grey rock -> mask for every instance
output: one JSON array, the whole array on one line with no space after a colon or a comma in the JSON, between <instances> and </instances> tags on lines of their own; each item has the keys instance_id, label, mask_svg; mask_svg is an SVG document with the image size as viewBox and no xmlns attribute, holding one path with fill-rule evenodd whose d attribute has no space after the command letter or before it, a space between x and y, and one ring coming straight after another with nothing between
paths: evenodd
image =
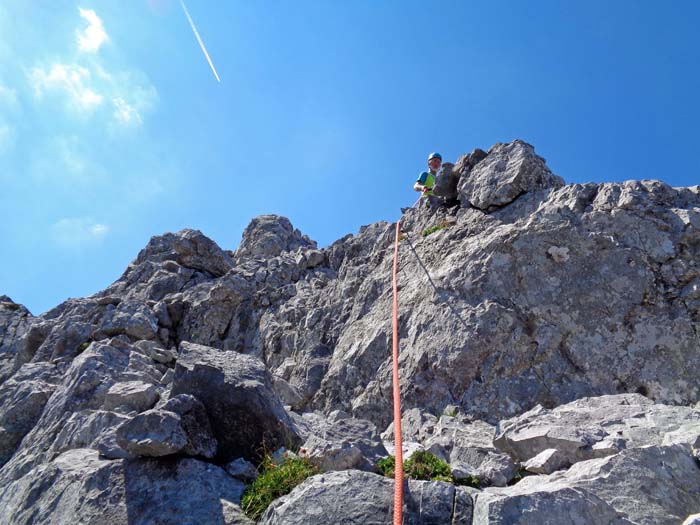
<instances>
[{"instance_id":1,"label":"grey rock","mask_svg":"<svg viewBox=\"0 0 700 525\"><path fill-rule=\"evenodd\" d=\"M175 361L176 357L174 350L163 348L153 341L144 340L136 342L135 346L142 350L146 355L155 361L162 364L167 364Z\"/></svg>"},{"instance_id":2,"label":"grey rock","mask_svg":"<svg viewBox=\"0 0 700 525\"><path fill-rule=\"evenodd\" d=\"M10 297L3 295L0 298L0 384L8 378L19 366L15 364L18 355L22 345L22 339L30 328L35 320L27 308L20 304L15 303Z\"/></svg>"},{"instance_id":3,"label":"grey rock","mask_svg":"<svg viewBox=\"0 0 700 525\"><path fill-rule=\"evenodd\" d=\"M252 524L241 512L239 505L244 486L241 482L233 479L221 468L192 459L152 460L100 460L96 451L85 449L76 449L64 453L48 463L32 470L0 492L0 521L9 525L31 523L81 523L93 525L186 524L218 523L225 524Z\"/></svg>"},{"instance_id":4,"label":"grey rock","mask_svg":"<svg viewBox=\"0 0 700 525\"><path fill-rule=\"evenodd\" d=\"M374 525L391 524L393 520L393 481L375 474L353 470L346 470L317 475L309 478L290 493L272 502L259 523L266 525L319 525L331 523ZM468 491L443 482L426 482L410 480L404 493L404 523L410 525L427 524L434 525L471 525L471 501Z\"/></svg>"},{"instance_id":5,"label":"grey rock","mask_svg":"<svg viewBox=\"0 0 700 525\"><path fill-rule=\"evenodd\" d=\"M436 180L433 190L434 195L443 198L445 203L456 204L458 195L457 188L459 180L459 173L454 171L454 165L448 162L444 162L436 176Z\"/></svg>"},{"instance_id":6,"label":"grey rock","mask_svg":"<svg viewBox=\"0 0 700 525\"><path fill-rule=\"evenodd\" d=\"M113 410L120 407L141 412L154 406L158 400L159 396L157 388L153 385L142 381L129 381L116 383L110 387L106 393L103 406L107 410Z\"/></svg>"},{"instance_id":7,"label":"grey rock","mask_svg":"<svg viewBox=\"0 0 700 525\"><path fill-rule=\"evenodd\" d=\"M161 408L147 411L134 417L117 428L116 435L118 445L132 455L157 457L180 453L192 456L214 457L217 450L217 443L212 432L204 406L194 396L182 394L169 399Z\"/></svg>"},{"instance_id":8,"label":"grey rock","mask_svg":"<svg viewBox=\"0 0 700 525\"><path fill-rule=\"evenodd\" d=\"M527 471L539 474L548 474L569 466L570 464L566 457L559 453L559 451L555 449L546 449L524 463L523 466Z\"/></svg>"},{"instance_id":9,"label":"grey rock","mask_svg":"<svg viewBox=\"0 0 700 525\"><path fill-rule=\"evenodd\" d=\"M336 411L331 413L327 419L316 424L300 449L300 453L306 457L319 468L321 472L352 469L376 471L376 461L388 455L374 424L368 421L352 418L346 414Z\"/></svg>"},{"instance_id":10,"label":"grey rock","mask_svg":"<svg viewBox=\"0 0 700 525\"><path fill-rule=\"evenodd\" d=\"M284 251L292 251L299 247L316 248L316 243L293 228L292 224L287 218L275 215L263 215L256 218L248 225L243 234L243 238L239 247L235 253L236 260L254 257L273 257L279 255Z\"/></svg>"},{"instance_id":11,"label":"grey rock","mask_svg":"<svg viewBox=\"0 0 700 525\"><path fill-rule=\"evenodd\" d=\"M616 455L579 462L566 471L557 472L548 476L528 476L512 487L487 489L475 498L474 523L503 523L515 520L524 524L556 523L560 524L599 523L678 524L700 505L700 493L697 489L700 479L700 470L687 445L658 446L653 445L621 451Z\"/></svg>"},{"instance_id":12,"label":"grey rock","mask_svg":"<svg viewBox=\"0 0 700 525\"><path fill-rule=\"evenodd\" d=\"M483 421L471 421L460 415L456 417L443 414L433 428L431 435L423 441L425 448L450 464L453 476L458 480L473 477L478 478L483 485L505 486L515 475L517 471L517 465L508 455L496 449L493 444L496 428Z\"/></svg>"},{"instance_id":13,"label":"grey rock","mask_svg":"<svg viewBox=\"0 0 700 525\"><path fill-rule=\"evenodd\" d=\"M285 406L289 406L294 409L302 408L304 400L295 387L294 387L281 377L274 374L272 376L273 389Z\"/></svg>"},{"instance_id":14,"label":"grey rock","mask_svg":"<svg viewBox=\"0 0 700 525\"><path fill-rule=\"evenodd\" d=\"M89 448L107 452L110 456L129 457L122 449L114 446L112 438L116 428L121 424L130 419L126 416L115 412L102 410L85 409L74 412L66 420L50 446L49 457L54 457L69 450L81 448Z\"/></svg>"},{"instance_id":15,"label":"grey rock","mask_svg":"<svg viewBox=\"0 0 700 525\"><path fill-rule=\"evenodd\" d=\"M699 513L688 516L685 521L684 520L682 525L700 525L700 513Z\"/></svg>"},{"instance_id":16,"label":"grey rock","mask_svg":"<svg viewBox=\"0 0 700 525\"><path fill-rule=\"evenodd\" d=\"M197 230L185 229L175 234L169 233L151 238L148 244L131 264L129 269L135 269L147 262L152 263L159 263L171 273L179 273L181 267L202 271L214 276L224 275L231 267L233 263L229 254L220 248L217 244ZM172 263L168 267L167 263Z\"/></svg>"},{"instance_id":17,"label":"grey rock","mask_svg":"<svg viewBox=\"0 0 700 525\"><path fill-rule=\"evenodd\" d=\"M407 460L416 450L426 450L449 464L455 479L462 480L474 477L478 478L483 485L505 486L515 475L518 469L514 461L506 454L494 447L493 442L496 432L496 427L482 421L475 421L459 412L457 406L446 407L445 413L439 418L415 408L404 412L402 419L402 432L404 440L404 456ZM386 440L393 440L393 422L381 436Z\"/></svg>"},{"instance_id":18,"label":"grey rock","mask_svg":"<svg viewBox=\"0 0 700 525\"><path fill-rule=\"evenodd\" d=\"M72 415L81 411L102 409L106 393L127 367L129 347L113 340L112 344L100 343L95 342L74 359L62 377L56 389L46 403L37 422L24 438L11 458L0 470L0 488L24 475L31 469L49 461L55 456L53 445ZM69 435L59 440L69 441Z\"/></svg>"},{"instance_id":19,"label":"grey rock","mask_svg":"<svg viewBox=\"0 0 700 525\"><path fill-rule=\"evenodd\" d=\"M300 438L293 422L287 414L272 388L271 376L262 363L254 358L233 352L225 352L199 345L183 342L180 347L180 357L176 366L171 395L190 394L196 397L204 404L215 436L219 444L217 460L224 463L239 457L248 459L260 457L262 443L269 449L281 446L299 446Z\"/></svg>"},{"instance_id":20,"label":"grey rock","mask_svg":"<svg viewBox=\"0 0 700 525\"><path fill-rule=\"evenodd\" d=\"M245 483L250 483L258 478L258 472L256 466L242 458L238 458L226 464L224 468L229 475L242 481Z\"/></svg>"},{"instance_id":21,"label":"grey rock","mask_svg":"<svg viewBox=\"0 0 700 525\"><path fill-rule=\"evenodd\" d=\"M186 434L181 424L181 418L175 413L159 409L155 409L139 414L119 427L116 432L117 444L131 454L137 456L149 456L156 457L174 454L184 449L188 442Z\"/></svg>"},{"instance_id":22,"label":"grey rock","mask_svg":"<svg viewBox=\"0 0 700 525\"><path fill-rule=\"evenodd\" d=\"M550 448L555 448L566 461L573 464L578 461L614 454L626 448L663 444L666 434L683 429L697 431L700 420L700 411L689 408L658 404L638 394L623 394L614 396L602 396L595 398L585 398L548 410L538 407L514 419L501 422L501 433L494 442L497 447L510 454L519 461L524 462Z\"/></svg>"},{"instance_id":23,"label":"grey rock","mask_svg":"<svg viewBox=\"0 0 700 525\"><path fill-rule=\"evenodd\" d=\"M59 372L55 366L44 363L24 364L8 381L0 384L0 467L9 460L26 434L33 428L39 419L48 400L56 388L57 377Z\"/></svg>"},{"instance_id":24,"label":"grey rock","mask_svg":"<svg viewBox=\"0 0 700 525\"><path fill-rule=\"evenodd\" d=\"M459 187L460 200L464 203L468 203L482 210L488 210L509 204L524 193L553 187L557 188L564 185L564 180L555 175L547 168L544 159L536 155L532 146L520 140L516 140L510 143L494 145L483 160L479 161L469 174L460 178Z\"/></svg>"}]
</instances>

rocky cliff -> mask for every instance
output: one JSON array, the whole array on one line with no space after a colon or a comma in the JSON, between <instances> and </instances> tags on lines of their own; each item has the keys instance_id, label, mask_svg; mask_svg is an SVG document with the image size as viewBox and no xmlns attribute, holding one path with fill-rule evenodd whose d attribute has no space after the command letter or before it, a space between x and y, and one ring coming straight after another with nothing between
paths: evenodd
<instances>
[{"instance_id":1,"label":"rocky cliff","mask_svg":"<svg viewBox=\"0 0 700 525\"><path fill-rule=\"evenodd\" d=\"M430 450L449 463L455 478L478 477L483 491L437 482L409 482L406 523L679 523L700 508L700 469L696 460L700 441L700 335L700 187L673 188L660 181L567 185L527 143L518 140L468 154L442 168L436 191L445 200L442 207L417 206L403 214L399 280L402 395L407 448ZM391 449L390 316L393 225L379 221L322 249L281 216L260 216L250 223L237 250L227 251L195 229L153 237L115 283L91 297L69 300L38 317L6 296L0 296L0 523L247 523L239 507L244 478L234 465L259 460L263 450L300 447L323 471L270 506L263 523L391 523L391 481L376 474L376 462Z\"/></svg>"}]
</instances>

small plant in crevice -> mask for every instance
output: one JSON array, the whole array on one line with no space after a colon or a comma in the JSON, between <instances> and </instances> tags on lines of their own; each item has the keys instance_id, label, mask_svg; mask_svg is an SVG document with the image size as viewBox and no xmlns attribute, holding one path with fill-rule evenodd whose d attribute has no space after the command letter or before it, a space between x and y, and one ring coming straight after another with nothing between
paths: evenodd
<instances>
[{"instance_id":1,"label":"small plant in crevice","mask_svg":"<svg viewBox=\"0 0 700 525\"><path fill-rule=\"evenodd\" d=\"M82 342L76 349L76 354L79 354L86 350L90 344L90 342Z\"/></svg>"},{"instance_id":2,"label":"small plant in crevice","mask_svg":"<svg viewBox=\"0 0 700 525\"><path fill-rule=\"evenodd\" d=\"M405 478L418 480L454 482L449 465L430 452L424 451L417 451L409 458L403 462ZM393 477L395 468L395 456L390 456L377 462L377 468L385 477Z\"/></svg>"},{"instance_id":3,"label":"small plant in crevice","mask_svg":"<svg viewBox=\"0 0 700 525\"><path fill-rule=\"evenodd\" d=\"M290 492L307 478L319 472L317 468L307 458L293 457L287 457L279 464L275 464L271 456L267 453L258 469L260 473L256 480L247 485L241 500L241 508L247 516L255 521L259 520L269 505L276 499Z\"/></svg>"},{"instance_id":4,"label":"small plant in crevice","mask_svg":"<svg viewBox=\"0 0 700 525\"><path fill-rule=\"evenodd\" d=\"M442 220L441 222L436 225L423 230L422 235L424 238L436 232L446 228L453 225L454 223L446 220Z\"/></svg>"},{"instance_id":5,"label":"small plant in crevice","mask_svg":"<svg viewBox=\"0 0 700 525\"><path fill-rule=\"evenodd\" d=\"M395 461L395 457L392 455L378 461L376 465L381 474L387 477L394 477Z\"/></svg>"},{"instance_id":6,"label":"small plant in crevice","mask_svg":"<svg viewBox=\"0 0 700 525\"><path fill-rule=\"evenodd\" d=\"M420 480L439 481L453 482L450 466L444 461L440 459L432 453L425 451L416 451L408 460L404 461L404 470L410 479Z\"/></svg>"},{"instance_id":7,"label":"small plant in crevice","mask_svg":"<svg viewBox=\"0 0 700 525\"><path fill-rule=\"evenodd\" d=\"M475 476L471 475L466 478L455 479L455 483L456 485L472 487L473 488L478 489L482 488L481 480Z\"/></svg>"}]
</instances>

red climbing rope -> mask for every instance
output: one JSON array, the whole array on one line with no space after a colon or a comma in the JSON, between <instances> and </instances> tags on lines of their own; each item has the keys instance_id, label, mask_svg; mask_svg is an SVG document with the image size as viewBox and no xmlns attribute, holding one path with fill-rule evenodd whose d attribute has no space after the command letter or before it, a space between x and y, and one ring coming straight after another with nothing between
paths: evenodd
<instances>
[{"instance_id":1,"label":"red climbing rope","mask_svg":"<svg viewBox=\"0 0 700 525\"><path fill-rule=\"evenodd\" d=\"M394 495L394 502L393 525L402 525L403 519L403 470L402 447L401 414L399 381L398 366L398 352L399 348L398 339L398 291L397 284L398 262L398 249L400 234L400 221L397 221L394 251L393 270L393 278L392 282L393 288L393 386L394 420L395 482Z\"/></svg>"}]
</instances>

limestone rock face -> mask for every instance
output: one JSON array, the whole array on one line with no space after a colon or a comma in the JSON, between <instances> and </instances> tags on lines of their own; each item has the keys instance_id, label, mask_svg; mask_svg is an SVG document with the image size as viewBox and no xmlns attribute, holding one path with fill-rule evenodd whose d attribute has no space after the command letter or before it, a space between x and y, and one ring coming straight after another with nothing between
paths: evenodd
<instances>
[{"instance_id":1,"label":"limestone rock face","mask_svg":"<svg viewBox=\"0 0 700 525\"><path fill-rule=\"evenodd\" d=\"M393 481L375 474L353 470L347 470L313 476L300 485L289 494L275 501L264 514L260 523L266 525L325 525L330 523L359 524L393 524ZM472 501L467 489L440 482L411 481L407 482L407 489L404 494L404 523L412 525L426 524L437 525L471 525Z\"/></svg>"},{"instance_id":2,"label":"limestone rock face","mask_svg":"<svg viewBox=\"0 0 700 525\"><path fill-rule=\"evenodd\" d=\"M0 384L4 381L16 370L15 361L16 357L19 352L19 342L21 337L26 333L32 322L33 318L30 312L22 305L16 303L6 295L0 295Z\"/></svg>"},{"instance_id":3,"label":"limestone rock face","mask_svg":"<svg viewBox=\"0 0 700 525\"><path fill-rule=\"evenodd\" d=\"M404 442L404 457L408 458L415 450L427 450L450 465L453 477L460 481L477 478L482 486L504 486L514 478L518 469L516 464L508 454L496 448L493 441L496 435L496 427L482 421L474 420L456 411L456 407L452 407L438 418L416 408L405 412L402 418L402 431ZM393 442L394 438L393 422L381 436L386 442ZM394 446L386 445L393 451Z\"/></svg>"},{"instance_id":4,"label":"limestone rock face","mask_svg":"<svg viewBox=\"0 0 700 525\"><path fill-rule=\"evenodd\" d=\"M154 460L121 460L113 461L100 459L96 451L85 449L74 449L60 455L52 461L28 472L25 476L5 487L0 494L0 521L9 525L31 523L83 523L93 525L200 524L205 523L252 524L241 512L239 505L244 485L231 477L218 467L192 459Z\"/></svg>"},{"instance_id":5,"label":"limestone rock face","mask_svg":"<svg viewBox=\"0 0 700 525\"><path fill-rule=\"evenodd\" d=\"M194 456L202 456L206 458L213 458L217 451L217 443L213 435L204 406L192 395L180 394L171 399L160 408L143 412L117 428L116 432L117 444L131 455L157 457L179 453Z\"/></svg>"},{"instance_id":6,"label":"limestone rock face","mask_svg":"<svg viewBox=\"0 0 700 525\"><path fill-rule=\"evenodd\" d=\"M32 429L39 419L48 400L56 388L56 383L60 373L55 366L44 363L26 364L6 382L0 385L0 467L4 464L12 455L26 434Z\"/></svg>"},{"instance_id":7,"label":"limestone rock face","mask_svg":"<svg viewBox=\"0 0 700 525\"><path fill-rule=\"evenodd\" d=\"M388 455L374 424L366 420L362 420L351 417L347 414L339 411L334 411L327 418L315 417L311 414L305 414L300 426L306 425L308 429L308 434L300 450L301 455L309 458L322 472L352 469L371 471L376 471L376 465L377 461Z\"/></svg>"},{"instance_id":8,"label":"limestone rock face","mask_svg":"<svg viewBox=\"0 0 700 525\"><path fill-rule=\"evenodd\" d=\"M496 144L489 150L487 155L481 160L464 176L460 178L459 185L460 200L482 210L489 210L509 204L524 193L550 188L558 188L564 185L563 179L553 174L547 167L544 160L535 154L532 146L519 140L506 144ZM473 154L471 159L464 159L462 164L466 169L473 161Z\"/></svg>"},{"instance_id":9,"label":"limestone rock face","mask_svg":"<svg viewBox=\"0 0 700 525\"><path fill-rule=\"evenodd\" d=\"M287 218L275 215L262 215L252 220L244 232L242 241L235 255L236 259L260 257L272 257L280 255L284 251L292 251L300 247L316 248L316 243L300 232L294 229L291 223Z\"/></svg>"},{"instance_id":10,"label":"limestone rock face","mask_svg":"<svg viewBox=\"0 0 700 525\"><path fill-rule=\"evenodd\" d=\"M525 462L549 449L556 449L565 462L572 464L578 461L611 455L628 448L662 444L683 443L697 446L700 435L700 410L691 408L656 404L637 393L593 398L585 398L548 410L538 407L516 418L500 422L501 433L495 440L495 445L521 462Z\"/></svg>"},{"instance_id":11,"label":"limestone rock face","mask_svg":"<svg viewBox=\"0 0 700 525\"><path fill-rule=\"evenodd\" d=\"M205 407L211 423L213 433L219 444L217 460L226 463L241 456L247 459L260 458L262 445L272 450L284 446L299 446L300 440L295 424L286 412L273 390L271 376L262 363L253 357L183 342L180 347L180 354L170 395L189 394L200 400Z\"/></svg>"},{"instance_id":12,"label":"limestone rock face","mask_svg":"<svg viewBox=\"0 0 700 525\"><path fill-rule=\"evenodd\" d=\"M545 476L528 476L512 487L487 489L475 497L474 524L498 523L548 524L603 523L674 524L680 523L700 505L700 492L697 488L700 481L700 470L687 445L656 446L652 445L626 450L608 457L579 462L568 470Z\"/></svg>"},{"instance_id":13,"label":"limestone rock face","mask_svg":"<svg viewBox=\"0 0 700 525\"><path fill-rule=\"evenodd\" d=\"M406 445L415 450L428 449L449 463L456 478L477 476L487 488L476 495L475 517L493 523L518 522L525 514L534 522L651 523L665 512L680 522L698 511L692 495L682 487L696 482L691 466L700 446L697 411L700 401L700 187L674 188L655 180L564 185L528 143L519 140L468 153L443 170L437 183L449 207L432 208L422 203L403 214L400 250L400 376ZM391 420L391 265L395 225L377 221L320 249L281 216L263 216L250 223L236 252L223 249L199 231L189 229L153 237L114 284L89 297L70 299L37 317L7 296L0 296L0 507L11 523L29 522L29 510L53 482L67 496L46 495L62 503L53 509L66 522L101 522L81 507L90 503L68 497L130 465L150 465L150 473L139 477L143 494L156 493L161 473L182 488L171 465L204 465L186 455L206 456L214 470L242 457L254 461L262 450L295 449L306 440L323 467L369 469L383 451L374 428L386 429ZM146 460L116 430L140 418L154 418L153 430L174 429L158 442L169 454ZM342 497L347 473L331 472L313 481L322 501L342 501ZM430 484L435 494L453 490L453 496L430 496L436 508L471 509L471 493ZM241 518L234 504L205 506L200 522L236 523ZM382 478L359 478L378 493L364 497L383 510ZM621 474L605 485L603 471L624 472L648 484L625 483ZM82 465L63 476L66 457ZM49 500L41 500L37 516L48 516ZM198 410L181 396L195 396L204 406ZM527 476L513 486L524 468L544 474ZM382 436L388 453L394 445L389 432ZM202 501L214 501L221 494L212 488ZM648 518L638 505L650 500ZM679 478L657 465L672 465ZM279 520L280 504L268 518Z\"/></svg>"}]
</instances>

